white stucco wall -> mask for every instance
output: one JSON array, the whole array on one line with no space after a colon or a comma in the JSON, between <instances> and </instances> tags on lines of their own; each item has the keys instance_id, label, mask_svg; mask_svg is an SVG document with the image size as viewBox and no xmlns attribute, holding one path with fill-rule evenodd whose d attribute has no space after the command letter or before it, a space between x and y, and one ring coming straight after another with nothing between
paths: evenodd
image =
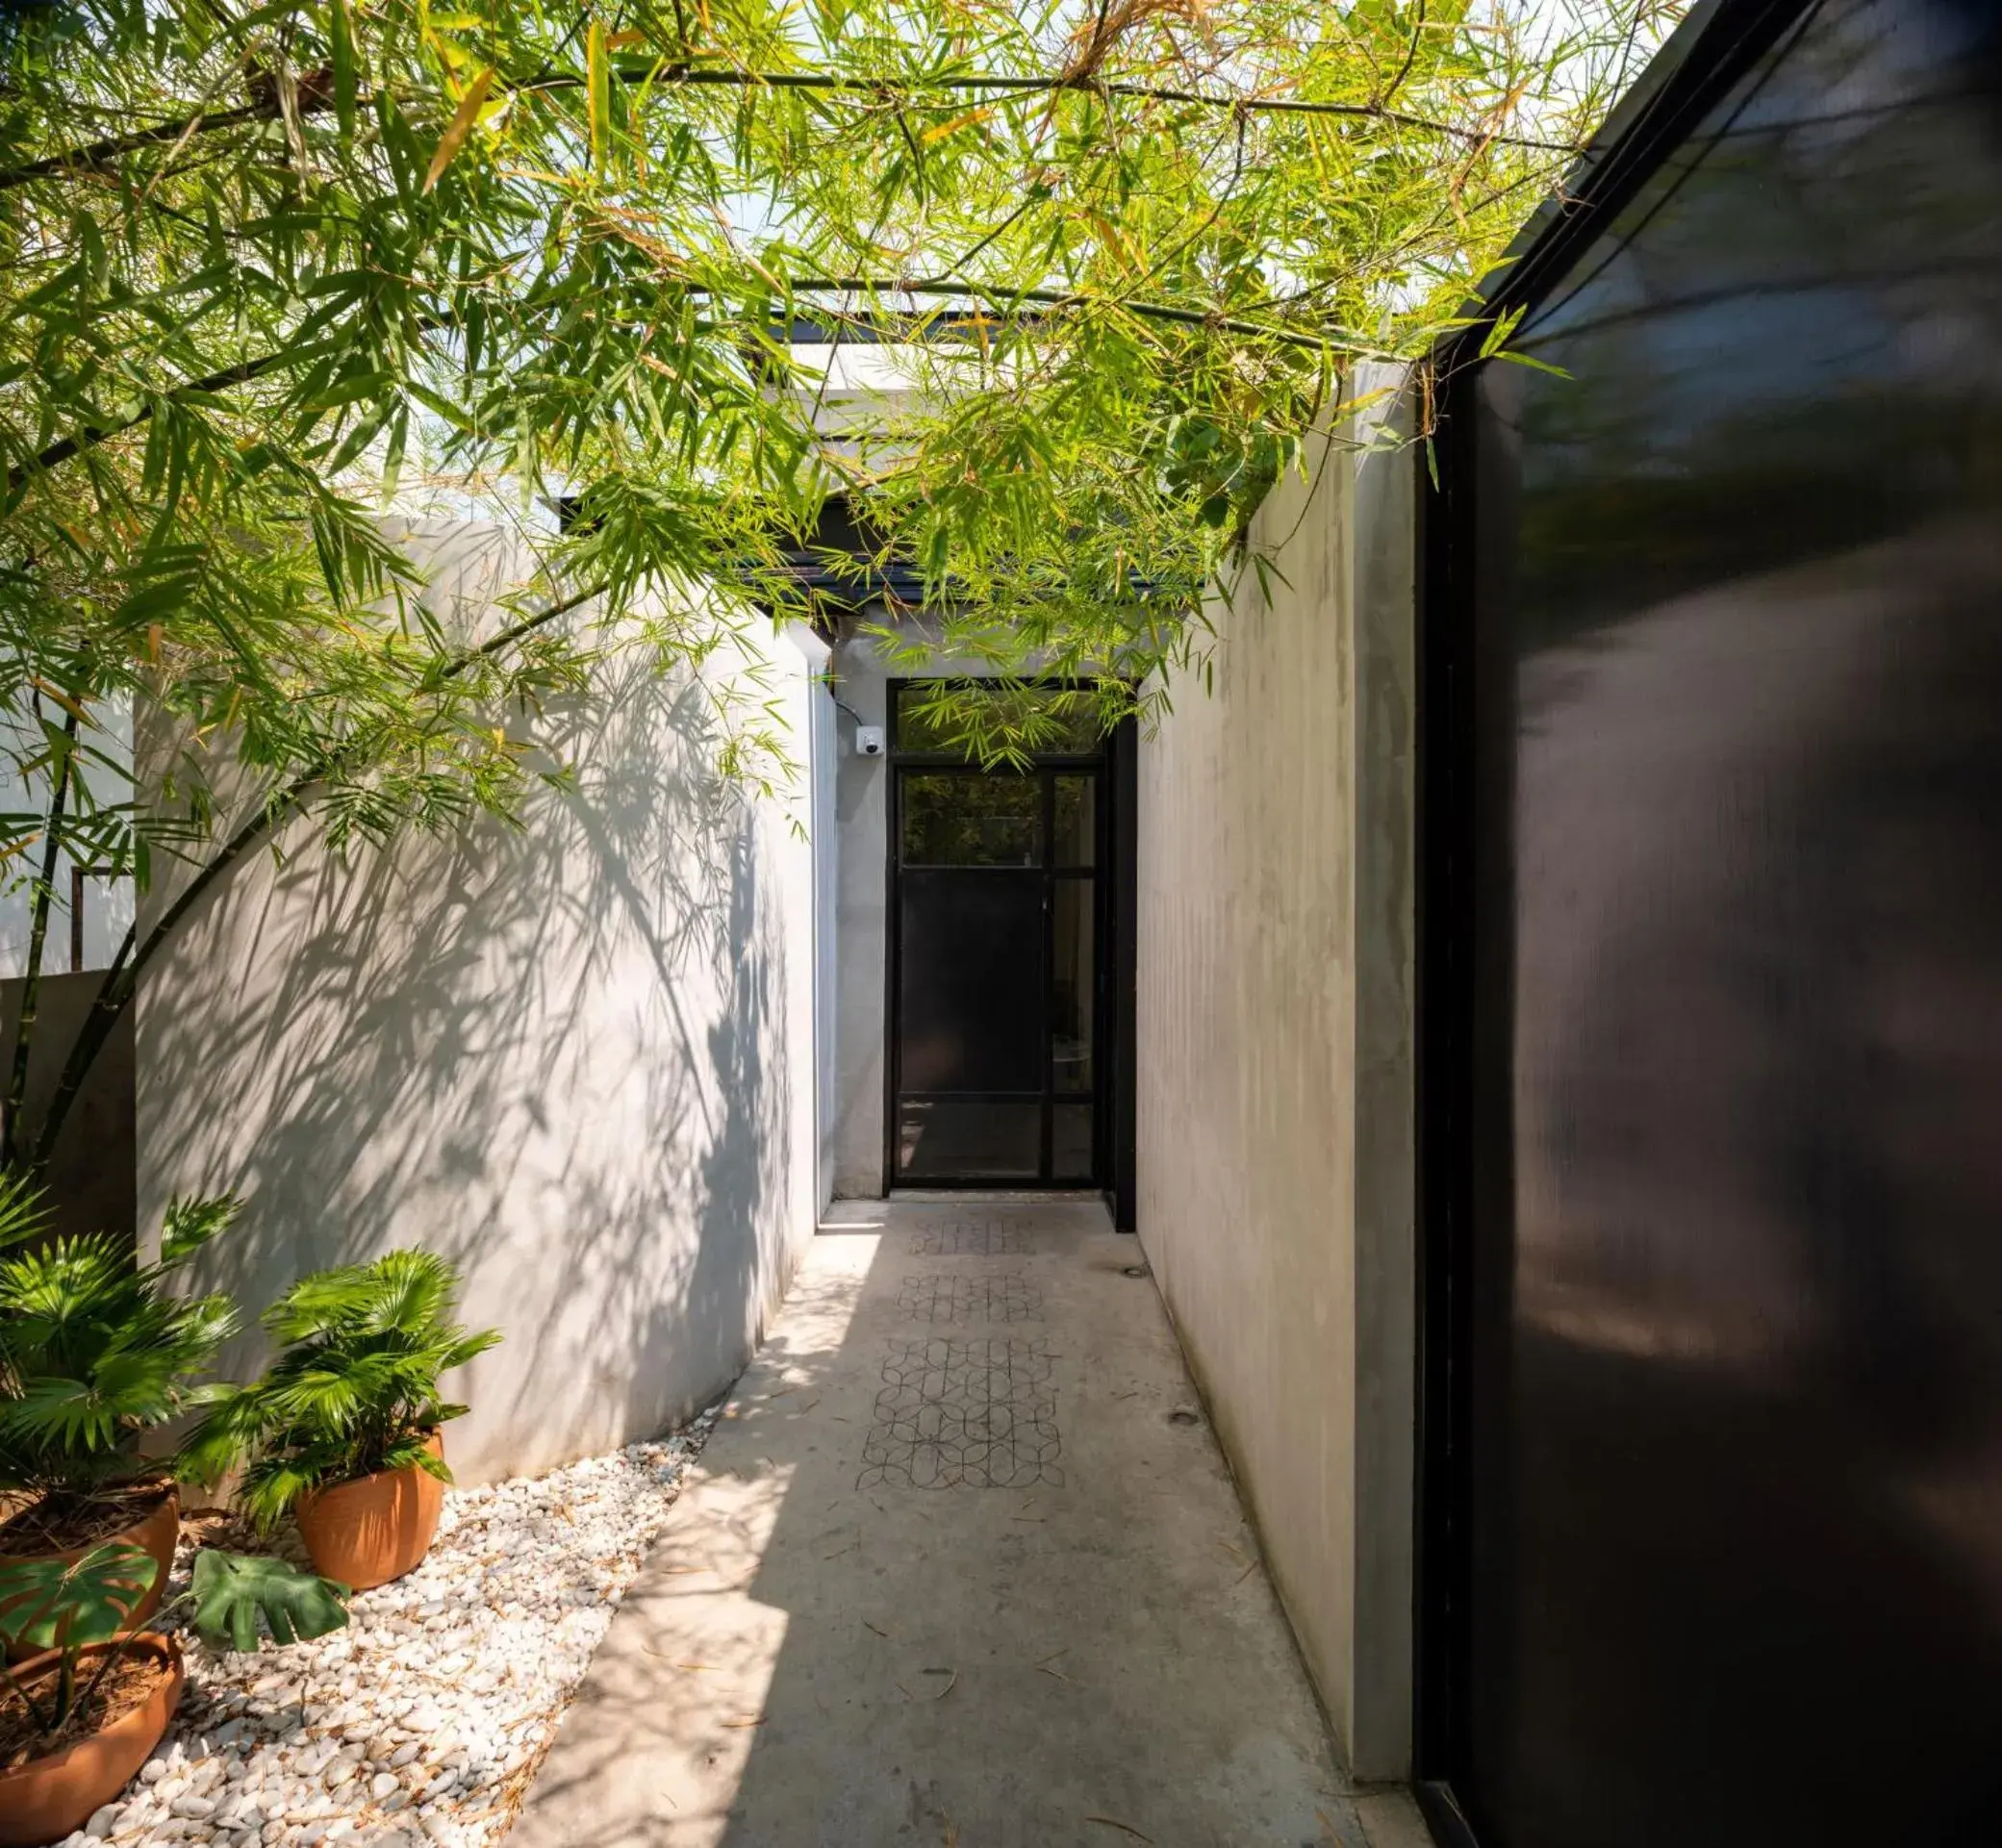
<instances>
[{"instance_id":1,"label":"white stucco wall","mask_svg":"<svg viewBox=\"0 0 2002 1848\"><path fill-rule=\"evenodd\" d=\"M1412 1030L1413 454L1405 450L1319 458L1313 484L1284 483L1257 516L1261 536L1281 544L1269 602L1248 572L1229 609L1219 605L1213 695L1187 684L1139 757L1138 1231L1262 1536L1266 1557L1353 1770L1364 1778L1402 1778L1409 1769L1414 1376Z\"/></svg>"},{"instance_id":2,"label":"white stucco wall","mask_svg":"<svg viewBox=\"0 0 2002 1848\"><path fill-rule=\"evenodd\" d=\"M636 658L613 660L592 694L553 718L573 790L535 789L517 831L484 822L457 839L413 838L342 865L295 829L283 863L255 856L191 916L143 982L138 1016L139 1197L142 1228L174 1191L238 1189L250 1202L240 1227L209 1254L209 1278L231 1286L253 1313L303 1272L413 1244L449 1253L466 1268L465 1319L506 1334L454 1387L474 1409L448 1431L448 1456L465 1481L531 1471L659 1430L715 1396L748 1356L816 1222L813 846L809 781L786 800L758 798L716 774L717 725L708 690ZM441 597L467 622L523 562L499 527L432 525L419 531ZM801 763L811 763L813 674L825 650L765 633L771 678ZM733 672L727 648L703 668L710 683ZM228 1358L247 1368L259 1351L246 1341Z\"/></svg>"},{"instance_id":3,"label":"white stucco wall","mask_svg":"<svg viewBox=\"0 0 2002 1848\"><path fill-rule=\"evenodd\" d=\"M888 677L874 646L863 637L838 643L833 655L833 695L838 701L835 799L838 858L836 915L834 1090L830 1132L834 1191L838 1198L878 1198L887 1185L885 1115L888 923L888 806L891 776L887 757L862 757L853 747L858 725L888 727Z\"/></svg>"}]
</instances>

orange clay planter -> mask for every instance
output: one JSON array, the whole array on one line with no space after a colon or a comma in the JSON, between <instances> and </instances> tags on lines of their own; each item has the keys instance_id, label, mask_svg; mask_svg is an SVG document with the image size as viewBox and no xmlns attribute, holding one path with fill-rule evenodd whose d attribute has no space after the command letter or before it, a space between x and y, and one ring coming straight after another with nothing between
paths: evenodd
<instances>
[{"instance_id":1,"label":"orange clay planter","mask_svg":"<svg viewBox=\"0 0 2002 1848\"><path fill-rule=\"evenodd\" d=\"M46 1757L32 1759L14 1769L0 1771L0 1848L36 1848L61 1841L122 1790L158 1744L180 1700L185 1681L180 1650L172 1638L154 1633L141 1633L121 1642L87 1645L79 1654L78 1684L87 1684L110 1651L121 1648L130 1659L151 1659L168 1670L142 1701L95 1733ZM29 1686L59 1664L62 1652L48 1652L29 1658L13 1672Z\"/></svg>"},{"instance_id":2,"label":"orange clay planter","mask_svg":"<svg viewBox=\"0 0 2002 1848\"><path fill-rule=\"evenodd\" d=\"M442 1510L444 1483L417 1466L385 1471L300 1496L293 1516L316 1573L360 1591L393 1581L414 1569L428 1553ZM442 1437L434 1430L426 1445L433 1456L443 1458Z\"/></svg>"},{"instance_id":3,"label":"orange clay planter","mask_svg":"<svg viewBox=\"0 0 2002 1848\"><path fill-rule=\"evenodd\" d=\"M161 1605L173 1561L180 1522L178 1487L170 1482L163 1488L163 1497L154 1509L129 1528L79 1547L30 1555L0 1554L0 1579L10 1559L59 1558L66 1562L78 1561L96 1547L111 1544L133 1545L147 1554L158 1567L152 1585L130 1613L130 1629L138 1629ZM6 1652L9 1662L23 1660L34 1652L17 1648Z\"/></svg>"}]
</instances>

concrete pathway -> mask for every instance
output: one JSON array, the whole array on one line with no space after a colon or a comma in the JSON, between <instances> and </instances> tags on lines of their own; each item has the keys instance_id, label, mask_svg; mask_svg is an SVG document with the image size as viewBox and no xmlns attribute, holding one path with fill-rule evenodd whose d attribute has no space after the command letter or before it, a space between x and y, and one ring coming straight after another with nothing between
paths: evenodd
<instances>
[{"instance_id":1,"label":"concrete pathway","mask_svg":"<svg viewBox=\"0 0 2002 1848\"><path fill-rule=\"evenodd\" d=\"M508 1848L1415 1848L1427 1839L1404 1795L1356 1795L1344 1779L1152 1282L1097 1204L1012 1200L849 1206L820 1237L765 1348L738 1384L664 1540L620 1613L515 1828Z\"/></svg>"}]
</instances>

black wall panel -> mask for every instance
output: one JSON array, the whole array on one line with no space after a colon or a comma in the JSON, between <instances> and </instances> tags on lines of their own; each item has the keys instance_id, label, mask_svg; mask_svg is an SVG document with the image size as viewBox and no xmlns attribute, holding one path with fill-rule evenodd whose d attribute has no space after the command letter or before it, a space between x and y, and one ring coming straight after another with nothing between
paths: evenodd
<instances>
[{"instance_id":1,"label":"black wall panel","mask_svg":"<svg viewBox=\"0 0 2002 1848\"><path fill-rule=\"evenodd\" d=\"M1428 1461L1427 1764L1492 1848L1882 1848L2002 1843L2002 5L1966 0L1825 0L1800 14L1533 302L1518 344L1567 376L1488 362L1457 388L1440 445L1454 562L1434 565L1429 606L1427 769L1429 1012L1428 1163L1455 1166L1428 1211L1434 1332L1452 1343L1450 1438Z\"/></svg>"}]
</instances>

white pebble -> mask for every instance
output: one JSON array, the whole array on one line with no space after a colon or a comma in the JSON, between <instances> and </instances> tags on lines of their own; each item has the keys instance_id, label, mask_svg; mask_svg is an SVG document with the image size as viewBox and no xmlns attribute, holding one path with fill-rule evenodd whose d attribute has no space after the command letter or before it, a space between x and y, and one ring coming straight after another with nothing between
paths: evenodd
<instances>
[{"instance_id":1,"label":"white pebble","mask_svg":"<svg viewBox=\"0 0 2002 1848\"><path fill-rule=\"evenodd\" d=\"M513 1811L511 1785L551 1734L678 1492L681 1474L710 1427L699 1422L688 1436L634 1446L527 1481L450 1490L430 1558L404 1581L357 1597L346 1629L323 1639L243 1655L189 1648L190 1696L179 1721L120 1803L107 1806L64 1848L194 1841L217 1848L494 1848Z\"/></svg>"}]
</instances>

